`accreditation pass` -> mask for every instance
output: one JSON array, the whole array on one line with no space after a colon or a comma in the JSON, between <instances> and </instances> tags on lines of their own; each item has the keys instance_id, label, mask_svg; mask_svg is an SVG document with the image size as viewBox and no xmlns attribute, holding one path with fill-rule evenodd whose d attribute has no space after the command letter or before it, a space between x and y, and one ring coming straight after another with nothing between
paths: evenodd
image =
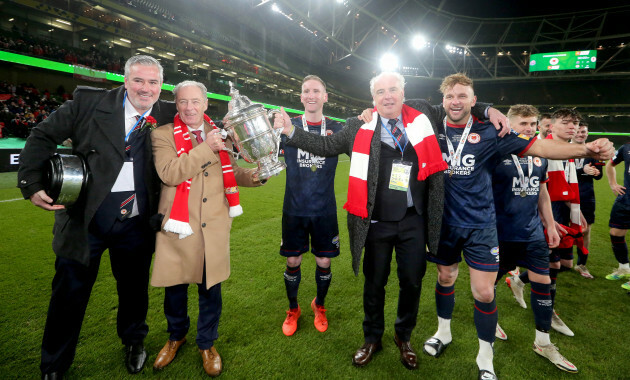
<instances>
[{"instance_id":1,"label":"accreditation pass","mask_svg":"<svg viewBox=\"0 0 630 380\"><path fill-rule=\"evenodd\" d=\"M405 191L409 188L409 183L412 166L412 163L399 160L394 160L392 165L392 169L389 184L389 189Z\"/></svg>"}]
</instances>

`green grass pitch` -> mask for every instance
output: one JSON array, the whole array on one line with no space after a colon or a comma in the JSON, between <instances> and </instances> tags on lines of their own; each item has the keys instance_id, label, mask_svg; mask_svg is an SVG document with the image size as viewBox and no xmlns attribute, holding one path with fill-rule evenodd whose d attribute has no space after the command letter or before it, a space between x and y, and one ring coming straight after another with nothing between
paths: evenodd
<instances>
[{"instance_id":1,"label":"green grass pitch","mask_svg":"<svg viewBox=\"0 0 630 380\"><path fill-rule=\"evenodd\" d=\"M433 288L436 280L436 268L428 263L416 329L412 336L412 343L419 355L419 371L410 371L404 368L393 340L398 284L393 260L386 301L386 330L383 338L384 350L365 368L354 368L351 363L351 356L362 343L362 274L357 277L352 274L346 224L345 202L349 165L347 156L342 156L337 172L336 188L342 254L332 262L333 280L326 302L329 330L322 334L315 330L309 305L315 294L315 260L307 253L303 262L299 300L303 311L296 334L289 338L282 334L281 327L288 305L283 282L284 260L278 253L281 236L281 215L285 177L283 172L261 188L240 188L244 214L234 220L231 236L232 275L223 285L223 311L216 346L224 361L223 379L472 379L477 377L476 357L478 345L473 319L473 303L466 266L462 264L456 288L456 303L452 325L454 342L438 360L421 353L422 344L437 328ZM564 356L578 366L579 374L566 374L533 352L534 327L531 309L520 309L503 281L498 285L497 296L500 323L508 335L508 340L495 342L495 369L501 379L628 379L630 295L620 287L622 282L603 279L617 264L611 251L608 232L608 217L614 197L605 178L596 182L597 210L588 265L595 280L586 280L573 271L559 274L556 310L575 333L575 337L567 337L552 331L551 338ZM39 378L40 346L54 271L54 255L51 249L53 214L36 208L21 198L14 173L0 173L0 373L2 378ZM159 373L151 368L157 354L168 338L162 305L164 289L150 287L149 334L145 341L149 356L145 369L138 375L128 375L123 364L123 348L116 334L117 296L108 258L105 252L84 321L74 363L66 375L68 379L190 379L206 377L195 344L197 305L196 286L190 286L189 309L192 324L187 341L172 364ZM620 164L618 180L622 179Z\"/></svg>"}]
</instances>

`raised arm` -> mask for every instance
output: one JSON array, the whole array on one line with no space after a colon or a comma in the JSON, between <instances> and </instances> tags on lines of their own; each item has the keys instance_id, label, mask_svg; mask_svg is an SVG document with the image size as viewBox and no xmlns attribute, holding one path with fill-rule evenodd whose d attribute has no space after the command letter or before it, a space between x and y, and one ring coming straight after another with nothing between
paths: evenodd
<instances>
[{"instance_id":1,"label":"raised arm","mask_svg":"<svg viewBox=\"0 0 630 380\"><path fill-rule=\"evenodd\" d=\"M355 118L348 119L346 125L340 132L327 136L321 136L306 132L300 128L295 128L291 122L288 115L281 107L282 118L274 118L274 128L282 128L282 133L287 136L285 143L288 145L294 146L312 153L316 155L325 157L336 156L343 153L350 154L350 142L353 141L355 131L364 123Z\"/></svg>"},{"instance_id":2,"label":"raised arm","mask_svg":"<svg viewBox=\"0 0 630 380\"><path fill-rule=\"evenodd\" d=\"M219 157L213 151L209 144L205 143L200 144L178 157L172 127L163 126L154 130L151 134L152 146L156 170L161 180L168 186L176 186L202 172L207 166L215 164L220 165Z\"/></svg>"},{"instance_id":3,"label":"raised arm","mask_svg":"<svg viewBox=\"0 0 630 380\"><path fill-rule=\"evenodd\" d=\"M607 139L601 138L585 145L581 144L574 144L552 139L535 139L530 147L524 154L528 156L536 156L545 158L558 160L574 158L591 157L602 160L608 160L614 155L614 148L611 142Z\"/></svg>"}]
</instances>

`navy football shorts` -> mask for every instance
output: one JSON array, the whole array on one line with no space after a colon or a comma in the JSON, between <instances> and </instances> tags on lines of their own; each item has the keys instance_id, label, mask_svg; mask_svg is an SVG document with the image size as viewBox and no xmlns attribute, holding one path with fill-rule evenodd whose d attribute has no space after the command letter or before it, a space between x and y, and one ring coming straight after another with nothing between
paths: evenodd
<instances>
[{"instance_id":1,"label":"navy football shorts","mask_svg":"<svg viewBox=\"0 0 630 380\"><path fill-rule=\"evenodd\" d=\"M595 219L595 202L581 202L580 205L580 209L585 219L589 225L594 223Z\"/></svg>"},{"instance_id":2,"label":"navy football shorts","mask_svg":"<svg viewBox=\"0 0 630 380\"><path fill-rule=\"evenodd\" d=\"M614 228L621 229L625 230L630 229L630 205L624 202L615 201L611 210L609 222L609 227Z\"/></svg>"},{"instance_id":3,"label":"navy football shorts","mask_svg":"<svg viewBox=\"0 0 630 380\"><path fill-rule=\"evenodd\" d=\"M549 275L549 247L545 240L537 240L528 242L499 242L500 253L500 268L505 271L510 271L518 266L525 267L535 273L545 275Z\"/></svg>"},{"instance_id":4,"label":"navy football shorts","mask_svg":"<svg viewBox=\"0 0 630 380\"><path fill-rule=\"evenodd\" d=\"M462 261L462 253L468 266L477 270L487 272L498 272L499 266L499 251L497 233L496 228L490 228L480 229L455 227L442 224L441 235L437 255L432 253L427 255L427 260L434 263L448 266Z\"/></svg>"},{"instance_id":5,"label":"navy football shorts","mask_svg":"<svg viewBox=\"0 0 630 380\"><path fill-rule=\"evenodd\" d=\"M558 262L561 260L573 260L574 258L573 251L573 247L568 247L570 248L554 248L550 250L549 258L549 262L556 263L554 262Z\"/></svg>"},{"instance_id":6,"label":"navy football shorts","mask_svg":"<svg viewBox=\"0 0 630 380\"><path fill-rule=\"evenodd\" d=\"M312 247L311 251L315 256L322 257L335 257L339 255L340 251L339 233L336 214L324 216L309 217L295 216L283 214L282 221L282 241L280 251L281 255L287 257L299 256L308 251L309 248L309 235L311 240L310 245Z\"/></svg>"}]
</instances>

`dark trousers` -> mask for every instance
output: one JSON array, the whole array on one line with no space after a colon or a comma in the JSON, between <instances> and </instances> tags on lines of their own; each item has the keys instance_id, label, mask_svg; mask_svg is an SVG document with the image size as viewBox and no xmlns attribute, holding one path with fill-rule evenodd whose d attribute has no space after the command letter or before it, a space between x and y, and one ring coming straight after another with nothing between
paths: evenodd
<instances>
[{"instance_id":1,"label":"dark trousers","mask_svg":"<svg viewBox=\"0 0 630 380\"><path fill-rule=\"evenodd\" d=\"M365 278L363 298L365 315L363 325L365 341L369 343L379 342L384 332L384 317L385 289L390 271L390 266L393 249L396 253L397 271L399 282L399 291L397 317L395 324L395 330L400 340L409 342L412 331L416 324L422 280L426 270L425 231L425 225L422 217L416 213L415 208L410 208L403 219L397 222L379 222L371 224L367 235L363 265L363 271Z\"/></svg>"},{"instance_id":2,"label":"dark trousers","mask_svg":"<svg viewBox=\"0 0 630 380\"><path fill-rule=\"evenodd\" d=\"M212 347L214 342L218 337L218 326L222 308L221 283L216 284L208 289L206 289L206 279L204 270L203 282L198 284L199 307L199 311L197 323L197 334L196 341L199 348L204 350ZM186 335L190 326L190 319L187 312L188 300L188 284L181 284L165 288L164 309L170 335L169 340L182 340Z\"/></svg>"},{"instance_id":3,"label":"dark trousers","mask_svg":"<svg viewBox=\"0 0 630 380\"><path fill-rule=\"evenodd\" d=\"M124 345L142 343L148 332L148 327L145 321L148 308L148 284L150 267L155 241L154 233L137 217L122 222L116 221L109 231L90 231L88 238L90 249L90 264L86 266L70 259L57 257L55 264L56 271L52 284L52 291L42 345L41 367L42 374L57 371L65 372L69 368L73 361L82 323L93 285L97 277L102 253L108 248L112 272L117 282L118 299L117 332Z\"/></svg>"}]
</instances>

